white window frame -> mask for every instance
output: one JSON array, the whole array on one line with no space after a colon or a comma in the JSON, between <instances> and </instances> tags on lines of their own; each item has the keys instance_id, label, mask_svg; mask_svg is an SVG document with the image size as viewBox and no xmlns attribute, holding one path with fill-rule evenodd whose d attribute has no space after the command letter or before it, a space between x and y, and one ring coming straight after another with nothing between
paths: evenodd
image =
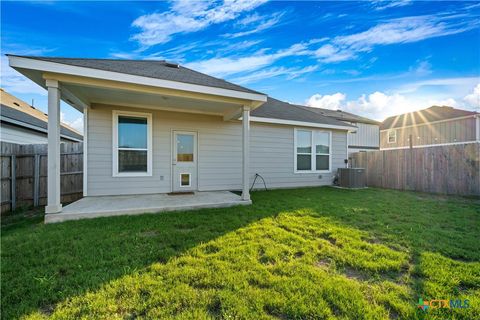
<instances>
[{"instance_id":1,"label":"white window frame","mask_svg":"<svg viewBox=\"0 0 480 320\"><path fill-rule=\"evenodd\" d=\"M307 173L332 173L332 131L328 130L323 130L300 128L294 128L294 173L298 174ZM306 131L310 132L311 138L311 170L297 170L297 131ZM321 155L329 155L329 170L316 170L316 147L315 143L314 138L316 132L325 133L329 134L329 154L318 154ZM307 155L307 153L299 153L303 154Z\"/></svg>"},{"instance_id":2,"label":"white window frame","mask_svg":"<svg viewBox=\"0 0 480 320\"><path fill-rule=\"evenodd\" d=\"M396 129L389 129L387 132L387 143L391 144L392 143L396 143L397 139L397 133ZM390 132L394 132L394 141L390 141Z\"/></svg>"},{"instance_id":3,"label":"white window frame","mask_svg":"<svg viewBox=\"0 0 480 320\"><path fill-rule=\"evenodd\" d=\"M152 130L152 114L150 113L133 112L127 111L113 110L112 113L112 158L112 177L139 177L152 176ZM118 147L118 120L120 116L142 118L146 118L147 122L147 172L118 172L118 152L123 149ZM140 150L144 151L146 149L126 148L125 150L139 151Z\"/></svg>"},{"instance_id":4,"label":"white window frame","mask_svg":"<svg viewBox=\"0 0 480 320\"><path fill-rule=\"evenodd\" d=\"M192 174L188 172L181 172L183 173L179 173L179 187L182 188L188 188L192 186L192 180L191 182L192 178L191 180L192 176ZM189 184L187 185L182 185L182 175L188 175L189 179Z\"/></svg>"}]
</instances>

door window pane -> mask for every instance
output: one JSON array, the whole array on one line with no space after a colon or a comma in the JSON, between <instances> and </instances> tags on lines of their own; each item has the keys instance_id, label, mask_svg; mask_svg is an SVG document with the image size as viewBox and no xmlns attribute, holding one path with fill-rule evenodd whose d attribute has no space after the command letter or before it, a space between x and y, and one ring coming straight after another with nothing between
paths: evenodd
<instances>
[{"instance_id":1,"label":"door window pane","mask_svg":"<svg viewBox=\"0 0 480 320\"><path fill-rule=\"evenodd\" d=\"M126 148L147 149L147 118L136 117L118 116L118 148Z\"/></svg>"},{"instance_id":2,"label":"door window pane","mask_svg":"<svg viewBox=\"0 0 480 320\"><path fill-rule=\"evenodd\" d=\"M194 161L194 136L189 134L177 134L177 161L182 162L190 162Z\"/></svg>"},{"instance_id":3,"label":"door window pane","mask_svg":"<svg viewBox=\"0 0 480 320\"><path fill-rule=\"evenodd\" d=\"M181 174L181 186L190 186L190 174Z\"/></svg>"},{"instance_id":4,"label":"door window pane","mask_svg":"<svg viewBox=\"0 0 480 320\"><path fill-rule=\"evenodd\" d=\"M118 172L147 172L147 151L129 150L119 150L118 163Z\"/></svg>"},{"instance_id":5,"label":"door window pane","mask_svg":"<svg viewBox=\"0 0 480 320\"><path fill-rule=\"evenodd\" d=\"M328 132L315 132L315 139L314 139L316 147L316 154L329 154L329 149L330 137Z\"/></svg>"},{"instance_id":6,"label":"door window pane","mask_svg":"<svg viewBox=\"0 0 480 320\"><path fill-rule=\"evenodd\" d=\"M301 130L297 131L297 153L311 153L311 132L309 131L299 131Z\"/></svg>"}]
</instances>

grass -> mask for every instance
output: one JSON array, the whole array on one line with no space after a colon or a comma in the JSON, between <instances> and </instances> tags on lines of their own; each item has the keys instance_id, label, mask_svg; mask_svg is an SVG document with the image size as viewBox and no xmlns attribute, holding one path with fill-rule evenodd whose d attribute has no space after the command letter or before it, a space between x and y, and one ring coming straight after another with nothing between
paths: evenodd
<instances>
[{"instance_id":1,"label":"grass","mask_svg":"<svg viewBox=\"0 0 480 320\"><path fill-rule=\"evenodd\" d=\"M480 200L373 189L352 191L329 188L281 190L253 193L253 206L87 220L44 226L38 214L4 218L2 222L1 307L2 318L59 319L88 318L129 319L133 318L228 319L443 319L447 318L468 319L480 318ZM419 297L425 299L469 299L469 309L435 309L425 313L416 307Z\"/></svg>"}]
</instances>

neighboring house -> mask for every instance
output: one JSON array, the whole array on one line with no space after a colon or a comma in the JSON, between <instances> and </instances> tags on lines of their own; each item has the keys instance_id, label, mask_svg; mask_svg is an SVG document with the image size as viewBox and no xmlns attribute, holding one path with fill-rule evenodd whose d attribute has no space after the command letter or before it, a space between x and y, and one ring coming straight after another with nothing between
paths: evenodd
<instances>
[{"instance_id":1,"label":"neighboring house","mask_svg":"<svg viewBox=\"0 0 480 320\"><path fill-rule=\"evenodd\" d=\"M49 182L47 214L61 211L58 163L58 135L54 125L59 116L59 101L60 97L84 114L84 196L148 194L190 191L242 190L242 201L250 202L249 189L257 173L263 177L270 188L330 185L338 168L345 166L344 161L347 157L347 132L356 130L355 126L300 106L296 106L270 98L264 94L165 61L52 58L8 55L11 66L41 86L48 89L49 115L52 126L49 136Z\"/></svg>"},{"instance_id":2,"label":"neighboring house","mask_svg":"<svg viewBox=\"0 0 480 320\"><path fill-rule=\"evenodd\" d=\"M48 142L47 131L48 116L39 110L1 89L0 90L0 99L1 103L0 112L0 141L19 144L43 144ZM62 123L60 135L62 142L78 142L83 140L83 135L67 125Z\"/></svg>"},{"instance_id":3,"label":"neighboring house","mask_svg":"<svg viewBox=\"0 0 480 320\"><path fill-rule=\"evenodd\" d=\"M433 106L426 109L390 117L384 120L380 128L380 143L381 149L388 149L409 148L410 144L414 147L423 146L461 144L462 143L480 141L480 113L472 111L461 110L446 106Z\"/></svg>"},{"instance_id":4,"label":"neighboring house","mask_svg":"<svg viewBox=\"0 0 480 320\"><path fill-rule=\"evenodd\" d=\"M348 151L349 155L354 152L378 150L380 147L380 137L379 128L381 123L377 121L363 117L347 112L340 110L332 110L320 108L308 107L304 107L312 111L322 115L328 116L347 123L357 127L357 131L352 131L348 133Z\"/></svg>"}]
</instances>

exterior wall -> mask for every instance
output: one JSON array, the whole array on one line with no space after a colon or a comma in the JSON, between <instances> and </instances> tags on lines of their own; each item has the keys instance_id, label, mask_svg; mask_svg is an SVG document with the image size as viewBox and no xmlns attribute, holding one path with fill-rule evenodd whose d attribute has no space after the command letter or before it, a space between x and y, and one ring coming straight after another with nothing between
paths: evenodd
<instances>
[{"instance_id":1,"label":"exterior wall","mask_svg":"<svg viewBox=\"0 0 480 320\"><path fill-rule=\"evenodd\" d=\"M331 185L337 168L345 166L344 162L347 150L346 145L346 131L332 131L332 169L330 173L294 173L294 126L253 123L251 125L250 156L251 157L250 166L251 184L253 178L256 173L260 174L265 180L268 188L284 188L306 186ZM256 188L263 188L263 183L257 179Z\"/></svg>"},{"instance_id":2,"label":"exterior wall","mask_svg":"<svg viewBox=\"0 0 480 320\"><path fill-rule=\"evenodd\" d=\"M36 131L5 123L2 122L0 130L0 141L19 144L46 144L48 141L46 133ZM70 142L72 141L61 138L61 142Z\"/></svg>"},{"instance_id":3,"label":"exterior wall","mask_svg":"<svg viewBox=\"0 0 480 320\"><path fill-rule=\"evenodd\" d=\"M242 130L240 122L224 122L222 117L162 111L125 108L110 106L94 106L88 111L87 146L87 187L89 196L127 194L167 193L171 191L172 130L196 131L198 135L198 191L221 190L238 190L242 188ZM294 126L263 124L251 122L250 157L250 184L256 172L262 175L269 188L327 185L331 184L336 168L343 167L347 149L345 131L332 131L332 165L333 169L331 173L294 173ZM151 113L153 117L153 159L152 176L142 177L112 177L112 110L126 110Z\"/></svg>"},{"instance_id":4,"label":"exterior wall","mask_svg":"<svg viewBox=\"0 0 480 320\"><path fill-rule=\"evenodd\" d=\"M370 151L379 149L380 145L380 134L378 125L361 123L354 123L358 128L356 133L349 133L348 136L349 154L360 151Z\"/></svg>"},{"instance_id":5,"label":"exterior wall","mask_svg":"<svg viewBox=\"0 0 480 320\"><path fill-rule=\"evenodd\" d=\"M455 120L439 122L401 128L396 128L396 143L388 143L388 130L382 130L380 133L380 141L381 149L403 147L409 147L409 136L412 135L413 141L413 146L429 145L475 141L476 139L476 119L472 117Z\"/></svg>"}]
</instances>

